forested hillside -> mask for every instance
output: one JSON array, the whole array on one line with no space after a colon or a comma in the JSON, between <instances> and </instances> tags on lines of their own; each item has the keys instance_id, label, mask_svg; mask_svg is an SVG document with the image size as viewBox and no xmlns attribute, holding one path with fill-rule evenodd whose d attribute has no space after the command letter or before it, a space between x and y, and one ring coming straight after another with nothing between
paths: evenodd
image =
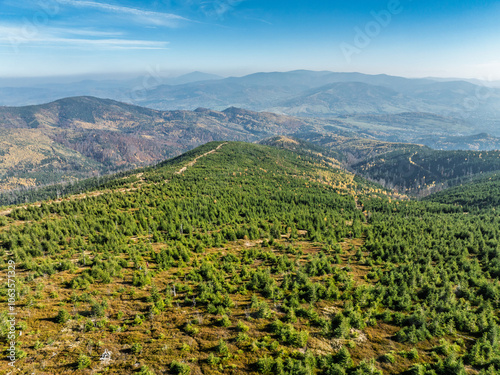
<instances>
[{"instance_id":1,"label":"forested hillside","mask_svg":"<svg viewBox=\"0 0 500 375\"><path fill-rule=\"evenodd\" d=\"M463 207L468 210L475 210L490 209L494 210L500 206L500 174L496 173L490 173L481 177L475 178L468 182L463 184L432 195L426 199L437 202L456 205Z\"/></svg>"},{"instance_id":2,"label":"forested hillside","mask_svg":"<svg viewBox=\"0 0 500 375\"><path fill-rule=\"evenodd\" d=\"M500 151L440 151L428 149L413 150L405 148L375 157L350 166L361 175L380 183L388 188L396 188L399 192L417 195L426 195L432 192L441 190L469 181L479 175L500 170Z\"/></svg>"},{"instance_id":3,"label":"forested hillside","mask_svg":"<svg viewBox=\"0 0 500 375\"><path fill-rule=\"evenodd\" d=\"M375 158L380 155L382 155L397 151L400 152L412 152L428 149L426 146L405 143L389 142L376 140L372 138L366 138L358 136L350 132L344 132L338 131L326 134L324 133L309 131L311 132L297 133L294 136L331 152L335 151L342 154L345 160L347 165L351 165Z\"/></svg>"},{"instance_id":4,"label":"forested hillside","mask_svg":"<svg viewBox=\"0 0 500 375\"><path fill-rule=\"evenodd\" d=\"M434 192L443 190L467 182L474 181L483 175L492 173L500 170L500 151L445 151L433 150L425 146L400 143L385 142L362 138L345 134L323 134L315 132L300 133L294 138L279 136L260 142L275 147L313 155L333 158L343 168L401 194L416 197L427 196Z\"/></svg>"},{"instance_id":5,"label":"forested hillside","mask_svg":"<svg viewBox=\"0 0 500 375\"><path fill-rule=\"evenodd\" d=\"M334 166L332 155L240 143L210 143L146 170L108 182L105 189L6 211L0 218L1 267L5 273L10 259L16 264L17 333L16 362L22 373L199 374L438 374L496 374L500 369L500 333L498 325L500 262L498 247L500 220L494 210L465 215L462 206L400 200L393 194ZM6 312L0 320L1 341L5 344L8 326ZM99 360L105 351L112 353L108 362ZM3 282L2 303L7 302L7 288ZM7 372L7 361L1 361L0 369Z\"/></svg>"}]
</instances>

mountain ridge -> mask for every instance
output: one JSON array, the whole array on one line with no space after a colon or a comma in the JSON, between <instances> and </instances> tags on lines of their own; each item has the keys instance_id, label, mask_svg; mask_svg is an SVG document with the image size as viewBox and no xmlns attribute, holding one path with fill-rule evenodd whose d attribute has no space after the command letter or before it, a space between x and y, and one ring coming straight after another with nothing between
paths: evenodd
<instances>
[{"instance_id":1,"label":"mountain ridge","mask_svg":"<svg viewBox=\"0 0 500 375\"><path fill-rule=\"evenodd\" d=\"M189 76L183 81L179 80L176 85L160 79L148 80L141 79L108 84L96 82L91 85L51 87L0 89L0 104L37 104L66 97L87 95L107 98L160 110L192 110L202 107L220 111L232 106L244 108L255 111L275 111L290 115L303 115L321 118L335 118L347 113L366 114L393 114L399 112L426 112L468 121L471 129L465 135L471 135L484 132L499 136L500 98L500 89L476 82L445 80L433 80L425 78L406 78L381 74L377 75L370 75L359 73L339 73L324 71L320 72L301 70L303 71L256 73L241 77L221 78L194 74L194 81L190 81ZM333 95L319 88L336 83L345 87ZM365 94L370 91L386 94L372 96ZM389 95L381 89L394 90L394 95ZM317 92L316 97L307 94L312 90ZM307 110L304 109L303 100L308 101ZM359 91L359 84L364 85L363 90ZM33 96L40 98L33 103ZM197 75L202 81L196 81Z\"/></svg>"},{"instance_id":2,"label":"mountain ridge","mask_svg":"<svg viewBox=\"0 0 500 375\"><path fill-rule=\"evenodd\" d=\"M210 141L235 141L256 142L278 135L286 135L313 141L342 153L348 162L361 161L378 153L371 151L390 143L413 142L432 143L436 139L420 137L430 130L442 135L446 127L454 127L458 132L470 125L466 122L458 122L451 118L438 115L407 113L391 115L348 115L335 119L319 119L312 117L293 117L267 112L257 112L231 106L220 111L199 107L193 111L178 110L162 111L95 97L76 97L63 99L38 106L14 107L0 107L0 129L2 136L0 143L0 188L6 190L29 188L89 177L153 164ZM452 150L455 145L463 145L473 149L486 145L490 148L500 148L500 139L486 135L457 137L441 136L437 144ZM392 137L396 129L403 139ZM325 141L329 134L333 137L331 142ZM432 122L432 126L424 127L427 122Z\"/></svg>"}]
</instances>

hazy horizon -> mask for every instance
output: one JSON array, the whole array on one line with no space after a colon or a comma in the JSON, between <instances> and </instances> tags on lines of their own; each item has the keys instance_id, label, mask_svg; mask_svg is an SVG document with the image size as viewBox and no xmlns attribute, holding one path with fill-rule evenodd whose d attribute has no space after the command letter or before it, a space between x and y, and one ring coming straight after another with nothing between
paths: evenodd
<instances>
[{"instance_id":1,"label":"hazy horizon","mask_svg":"<svg viewBox=\"0 0 500 375\"><path fill-rule=\"evenodd\" d=\"M476 1L444 1L440 2L403 0L342 2L302 1L222 0L208 1L194 0L134 1L48 0L42 3L31 0L20 3L13 0L2 1L3 18L0 22L0 77L16 79L35 77L59 78L78 77L140 77L153 72L160 76L178 76L195 70L225 76L241 76L258 72L304 70L385 74L410 78L427 77L478 79L485 81L500 80L500 51L494 48L499 30L500 4L492 0Z\"/></svg>"},{"instance_id":2,"label":"hazy horizon","mask_svg":"<svg viewBox=\"0 0 500 375\"><path fill-rule=\"evenodd\" d=\"M123 82L143 79L144 77L148 77L148 73L140 72L134 72L118 75L111 73L87 74L81 74L61 76L38 76L0 77L0 86L5 87L20 87L55 84L65 84L78 83L86 81L111 82ZM194 73L198 73L217 76L221 79L230 78L239 78L256 74L289 73L298 71L325 72L344 74L358 73L373 76L382 75L398 77L410 79L424 79L450 81L476 81L485 85L492 84L496 86L500 84L500 80L488 80L472 77L448 77L444 76L440 77L434 76L402 76L385 73L366 73L359 71L334 71L318 70L297 69L286 71L260 71L230 74L224 74L224 72L198 71L187 71L175 72L177 71L164 72L154 77L158 78L157 83L162 85L162 81L172 79L184 77Z\"/></svg>"}]
</instances>

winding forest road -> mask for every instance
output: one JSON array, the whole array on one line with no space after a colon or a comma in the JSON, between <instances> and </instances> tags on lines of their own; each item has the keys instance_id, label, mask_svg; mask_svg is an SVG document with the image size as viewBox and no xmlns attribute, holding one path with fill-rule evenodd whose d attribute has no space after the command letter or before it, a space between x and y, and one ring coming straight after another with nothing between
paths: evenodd
<instances>
[{"instance_id":1,"label":"winding forest road","mask_svg":"<svg viewBox=\"0 0 500 375\"><path fill-rule=\"evenodd\" d=\"M416 152L410 156L409 159L410 164L411 164L431 174L433 174L433 172L427 169L416 163L412 160L412 157L416 155L418 153Z\"/></svg>"}]
</instances>

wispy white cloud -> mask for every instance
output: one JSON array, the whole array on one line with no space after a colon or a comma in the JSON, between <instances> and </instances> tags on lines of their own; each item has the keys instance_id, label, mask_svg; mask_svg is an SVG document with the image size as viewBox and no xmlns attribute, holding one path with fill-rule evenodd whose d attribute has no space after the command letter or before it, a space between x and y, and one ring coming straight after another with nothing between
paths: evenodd
<instances>
[{"instance_id":1,"label":"wispy white cloud","mask_svg":"<svg viewBox=\"0 0 500 375\"><path fill-rule=\"evenodd\" d=\"M105 3L85 0L58 0L58 3L75 7L99 9L100 10L116 14L133 17L137 21L143 23L152 24L157 26L178 27L183 22L189 22L191 20L175 14L150 11L135 8L127 7Z\"/></svg>"},{"instance_id":2,"label":"wispy white cloud","mask_svg":"<svg viewBox=\"0 0 500 375\"><path fill-rule=\"evenodd\" d=\"M99 37L110 37L123 35L123 32L117 31L102 31L84 28L54 27L43 27L32 24L13 24L10 23L6 24L0 24L0 35L11 34L23 35L32 34L37 34L41 33L53 35L60 34L77 35Z\"/></svg>"},{"instance_id":3,"label":"wispy white cloud","mask_svg":"<svg viewBox=\"0 0 500 375\"><path fill-rule=\"evenodd\" d=\"M97 49L115 50L122 49L166 49L169 43L168 42L118 38L110 38L110 37L122 35L121 33L105 32L81 29L55 28L49 28L42 30L31 29L19 26L10 26L0 25L0 45L7 46L9 45L17 49L21 45L28 45L32 47L43 46L86 49L90 48ZM81 36L87 38L77 38L74 36ZM97 37L93 40L91 37Z\"/></svg>"},{"instance_id":4,"label":"wispy white cloud","mask_svg":"<svg viewBox=\"0 0 500 375\"><path fill-rule=\"evenodd\" d=\"M124 35L124 33L123 32L115 31L101 31L85 29L80 29L74 28L76 29L68 28L52 28L52 30L62 33L65 33L69 35L74 35L94 37L116 37Z\"/></svg>"},{"instance_id":5,"label":"wispy white cloud","mask_svg":"<svg viewBox=\"0 0 500 375\"><path fill-rule=\"evenodd\" d=\"M163 49L167 48L168 42L159 42L140 40L118 39L99 39L55 38L40 38L35 42L40 43L50 44L58 46L62 45L77 48L90 48L114 49Z\"/></svg>"}]
</instances>

